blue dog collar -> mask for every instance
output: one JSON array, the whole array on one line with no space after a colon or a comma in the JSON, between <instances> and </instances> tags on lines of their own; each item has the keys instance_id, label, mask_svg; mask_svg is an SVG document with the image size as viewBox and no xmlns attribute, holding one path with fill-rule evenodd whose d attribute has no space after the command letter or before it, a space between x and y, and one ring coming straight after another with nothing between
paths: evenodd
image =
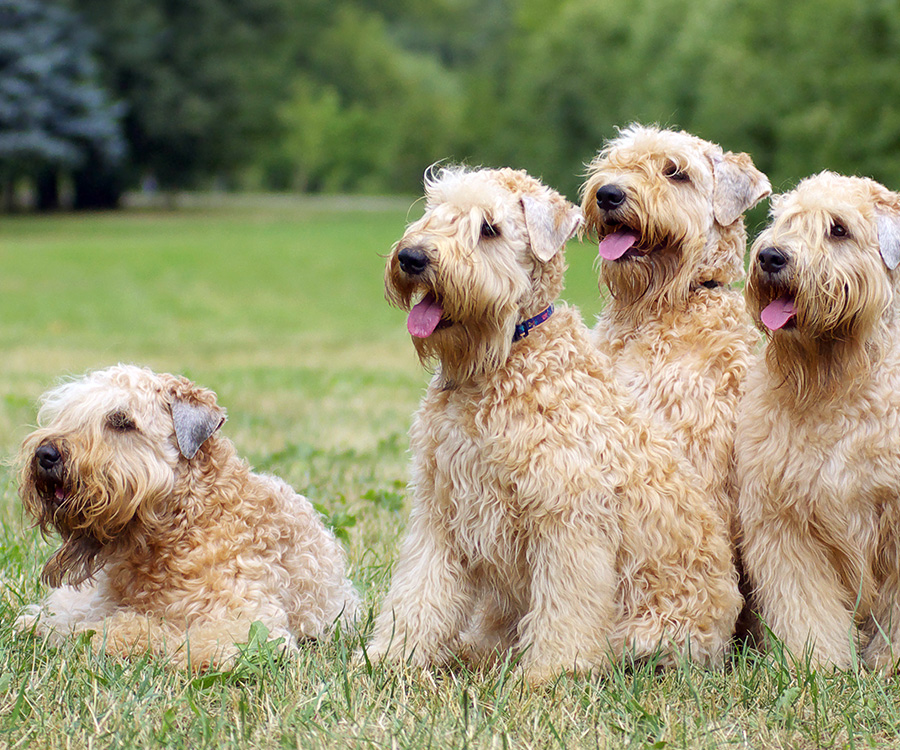
<instances>
[{"instance_id":1,"label":"blue dog collar","mask_svg":"<svg viewBox=\"0 0 900 750\"><path fill-rule=\"evenodd\" d=\"M513 338L513 343L528 336L531 330L547 320L552 314L554 309L552 304L542 312L535 316L521 323L516 326Z\"/></svg>"}]
</instances>

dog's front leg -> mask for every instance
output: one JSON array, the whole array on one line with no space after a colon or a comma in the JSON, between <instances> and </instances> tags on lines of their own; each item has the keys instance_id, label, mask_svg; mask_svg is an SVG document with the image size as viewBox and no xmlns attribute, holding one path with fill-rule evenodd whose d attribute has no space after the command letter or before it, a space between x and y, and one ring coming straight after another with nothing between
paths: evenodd
<instances>
[{"instance_id":1,"label":"dog's front leg","mask_svg":"<svg viewBox=\"0 0 900 750\"><path fill-rule=\"evenodd\" d=\"M851 663L851 639L857 633L852 613L847 603L849 595L829 560L829 552L804 529L789 522L745 523L743 552L746 568L755 587L755 600L764 622L776 637L782 640L796 659L802 659L809 648L814 663L846 669ZM746 493L741 502L746 504Z\"/></svg>"},{"instance_id":2,"label":"dog's front leg","mask_svg":"<svg viewBox=\"0 0 900 750\"><path fill-rule=\"evenodd\" d=\"M617 535L603 519L574 515L563 518L552 516L543 518L531 537L528 554L532 572L530 609L521 621L519 646L524 650L522 663L526 678L533 683L543 682L562 672L577 672L607 666L610 656L609 636L616 620L615 596Z\"/></svg>"},{"instance_id":3,"label":"dog's front leg","mask_svg":"<svg viewBox=\"0 0 900 750\"><path fill-rule=\"evenodd\" d=\"M883 578L872 613L874 632L865 652L865 660L870 668L887 673L896 672L900 666L900 542L897 535L900 534L900 506L894 504L885 508L881 526L884 530L879 557L883 568L879 573Z\"/></svg>"},{"instance_id":4,"label":"dog's front leg","mask_svg":"<svg viewBox=\"0 0 900 750\"><path fill-rule=\"evenodd\" d=\"M402 547L390 590L376 621L374 634L367 651L370 659L386 658L392 661L407 659L416 666L440 665L447 662L456 651L458 635L474 607L474 589L471 577L438 518L420 505L413 510L407 535Z\"/></svg>"}]
</instances>

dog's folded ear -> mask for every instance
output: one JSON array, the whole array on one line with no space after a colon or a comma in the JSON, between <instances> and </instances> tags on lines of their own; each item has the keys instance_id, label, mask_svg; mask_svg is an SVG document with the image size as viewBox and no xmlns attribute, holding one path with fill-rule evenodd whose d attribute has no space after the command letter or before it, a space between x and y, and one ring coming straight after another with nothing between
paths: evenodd
<instances>
[{"instance_id":1,"label":"dog's folded ear","mask_svg":"<svg viewBox=\"0 0 900 750\"><path fill-rule=\"evenodd\" d=\"M585 221L581 209L558 196L554 199L550 197L525 195L521 199L524 211L526 227L533 253L541 262L548 262L575 234Z\"/></svg>"},{"instance_id":2,"label":"dog's folded ear","mask_svg":"<svg viewBox=\"0 0 900 750\"><path fill-rule=\"evenodd\" d=\"M880 252L884 262L890 270L895 270L900 263L900 212L876 209L876 223Z\"/></svg>"},{"instance_id":3,"label":"dog's folded ear","mask_svg":"<svg viewBox=\"0 0 900 750\"><path fill-rule=\"evenodd\" d=\"M745 211L753 207L763 198L771 193L771 186L765 174L755 168L749 154L728 152L714 159L714 182L713 205L714 218L720 226L729 226L739 219Z\"/></svg>"},{"instance_id":4,"label":"dog's folded ear","mask_svg":"<svg viewBox=\"0 0 900 750\"><path fill-rule=\"evenodd\" d=\"M226 413L222 409L190 402L176 397L171 406L176 437L181 454L187 459L193 458L205 441L213 435L226 421Z\"/></svg>"}]
</instances>

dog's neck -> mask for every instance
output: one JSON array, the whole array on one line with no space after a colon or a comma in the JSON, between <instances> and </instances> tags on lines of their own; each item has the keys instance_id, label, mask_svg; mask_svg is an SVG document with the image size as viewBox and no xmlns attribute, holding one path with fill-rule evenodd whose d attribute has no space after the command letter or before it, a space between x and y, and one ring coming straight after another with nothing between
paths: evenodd
<instances>
[{"instance_id":1,"label":"dog's neck","mask_svg":"<svg viewBox=\"0 0 900 750\"><path fill-rule=\"evenodd\" d=\"M671 286L654 294L650 292L637 298L628 296L618 297L610 290L608 300L604 308L603 317L615 326L617 330L636 331L644 327L651 321L658 321L663 318L667 319L680 312L687 314L695 303L705 304L704 300L709 300L711 295L719 295L731 289L727 284L719 279L702 276L684 280L677 291Z\"/></svg>"},{"instance_id":2,"label":"dog's neck","mask_svg":"<svg viewBox=\"0 0 900 750\"><path fill-rule=\"evenodd\" d=\"M554 311L554 306L551 304L541 312L531 317L516 325L513 337L513 343L514 343L528 336L531 331L539 325L547 321Z\"/></svg>"},{"instance_id":3,"label":"dog's neck","mask_svg":"<svg viewBox=\"0 0 900 750\"><path fill-rule=\"evenodd\" d=\"M546 306L539 312L521 320L511 328L507 325L493 333L489 339L469 329L461 328L454 332L457 342L456 346L447 349L447 355L440 359L440 367L437 372L437 380L442 390L455 390L465 386L474 385L479 388L484 380L495 377L496 373L508 368L520 353L545 340L557 326L560 316L566 309L560 310L557 302ZM458 344L464 337L469 337L464 346ZM458 360L453 355L459 352L463 355Z\"/></svg>"}]
</instances>

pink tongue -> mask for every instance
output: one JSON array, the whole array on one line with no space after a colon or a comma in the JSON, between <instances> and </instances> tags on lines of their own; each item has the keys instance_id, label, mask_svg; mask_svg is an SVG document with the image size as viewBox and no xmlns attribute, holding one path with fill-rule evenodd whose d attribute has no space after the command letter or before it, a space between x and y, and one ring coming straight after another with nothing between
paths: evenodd
<instances>
[{"instance_id":1,"label":"pink tongue","mask_svg":"<svg viewBox=\"0 0 900 750\"><path fill-rule=\"evenodd\" d=\"M440 322L443 312L434 295L430 293L411 309L407 323L408 330L411 335L420 338L427 338L432 334Z\"/></svg>"},{"instance_id":2,"label":"pink tongue","mask_svg":"<svg viewBox=\"0 0 900 750\"><path fill-rule=\"evenodd\" d=\"M638 235L630 230L619 230L603 238L599 244L599 253L601 257L607 260L616 260L626 253L634 244L638 239Z\"/></svg>"},{"instance_id":3,"label":"pink tongue","mask_svg":"<svg viewBox=\"0 0 900 750\"><path fill-rule=\"evenodd\" d=\"M794 300L792 296L786 295L773 301L764 309L760 312L760 317L764 325L771 330L777 330L781 328L794 317L795 311Z\"/></svg>"}]
</instances>

